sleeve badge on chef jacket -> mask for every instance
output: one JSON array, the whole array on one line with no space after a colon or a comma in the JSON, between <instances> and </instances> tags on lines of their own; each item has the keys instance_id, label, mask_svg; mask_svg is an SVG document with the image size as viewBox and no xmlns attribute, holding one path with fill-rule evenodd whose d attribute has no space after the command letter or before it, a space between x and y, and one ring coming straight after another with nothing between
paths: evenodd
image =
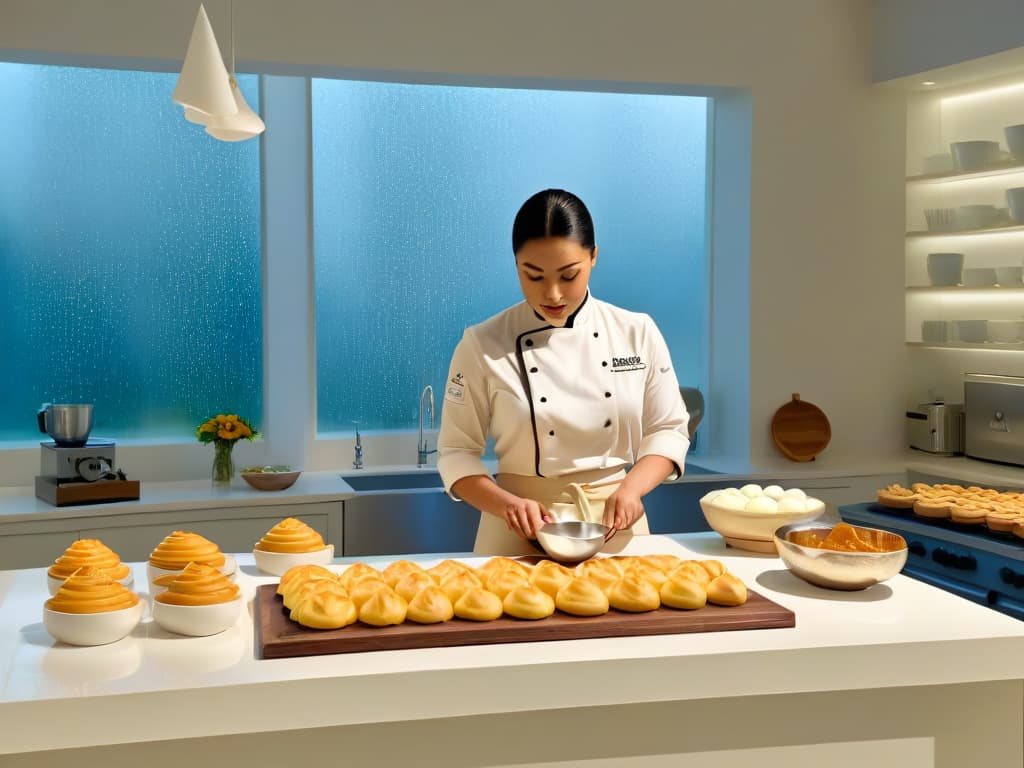
<instances>
[{"instance_id":1,"label":"sleeve badge on chef jacket","mask_svg":"<svg viewBox=\"0 0 1024 768\"><path fill-rule=\"evenodd\" d=\"M465 392L465 381L463 373L459 372L446 383L445 400L460 404L464 402Z\"/></svg>"}]
</instances>

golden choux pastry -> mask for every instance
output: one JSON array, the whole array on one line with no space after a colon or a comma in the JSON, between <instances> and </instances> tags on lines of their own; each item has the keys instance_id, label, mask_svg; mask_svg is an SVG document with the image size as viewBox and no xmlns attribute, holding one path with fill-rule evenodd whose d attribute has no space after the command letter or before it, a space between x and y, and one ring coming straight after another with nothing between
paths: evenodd
<instances>
[{"instance_id":1,"label":"golden choux pastry","mask_svg":"<svg viewBox=\"0 0 1024 768\"><path fill-rule=\"evenodd\" d=\"M563 612L578 616L594 616L606 614L609 609L608 597L600 586L589 578L577 576L560 590L555 597L556 607Z\"/></svg>"},{"instance_id":2,"label":"golden choux pastry","mask_svg":"<svg viewBox=\"0 0 1024 768\"><path fill-rule=\"evenodd\" d=\"M683 562L682 558L675 555L667 554L654 554L654 555L641 556L640 560L665 572L666 574Z\"/></svg>"},{"instance_id":3,"label":"golden choux pastry","mask_svg":"<svg viewBox=\"0 0 1024 768\"><path fill-rule=\"evenodd\" d=\"M119 556L98 539L79 539L71 544L54 562L49 568L47 572L50 577L57 579L65 579L80 568L85 567L90 567L107 572L111 579L118 581L126 578L130 572L129 566L121 562Z\"/></svg>"},{"instance_id":4,"label":"golden choux pastry","mask_svg":"<svg viewBox=\"0 0 1024 768\"><path fill-rule=\"evenodd\" d=\"M506 568L491 573L486 583L486 588L503 600L509 592L518 587L530 583L527 575L516 569L510 568Z\"/></svg>"},{"instance_id":5,"label":"golden choux pastry","mask_svg":"<svg viewBox=\"0 0 1024 768\"><path fill-rule=\"evenodd\" d=\"M479 576L473 571L465 571L454 573L443 580L439 585L454 605L459 600L464 593L471 589L482 587L483 584Z\"/></svg>"},{"instance_id":6,"label":"golden choux pastry","mask_svg":"<svg viewBox=\"0 0 1024 768\"><path fill-rule=\"evenodd\" d=\"M475 575L475 569L460 561L449 559L445 559L436 565L426 570L434 579L439 584L449 576L465 572L471 572Z\"/></svg>"},{"instance_id":7,"label":"golden choux pastry","mask_svg":"<svg viewBox=\"0 0 1024 768\"><path fill-rule=\"evenodd\" d=\"M308 595L323 591L329 591L342 594L348 598L348 591L335 579L312 579L305 581L298 581L294 580L287 585L282 595L283 605L287 608L292 609Z\"/></svg>"},{"instance_id":8,"label":"golden choux pastry","mask_svg":"<svg viewBox=\"0 0 1024 768\"><path fill-rule=\"evenodd\" d=\"M737 577L728 572L711 580L707 587L707 598L709 602L723 606L736 606L744 604L747 600L748 592L744 583Z\"/></svg>"},{"instance_id":9,"label":"golden choux pastry","mask_svg":"<svg viewBox=\"0 0 1024 768\"><path fill-rule=\"evenodd\" d=\"M165 570L182 570L190 561L220 568L225 565L225 557L216 544L193 532L175 531L165 537L150 554L149 563L155 567Z\"/></svg>"},{"instance_id":10,"label":"golden choux pastry","mask_svg":"<svg viewBox=\"0 0 1024 768\"><path fill-rule=\"evenodd\" d=\"M661 586L659 593L662 604L671 608L692 610L704 607L707 602L707 593L704 584L693 580L684 572L679 572L678 568L669 579Z\"/></svg>"},{"instance_id":11,"label":"golden choux pastry","mask_svg":"<svg viewBox=\"0 0 1024 768\"><path fill-rule=\"evenodd\" d=\"M465 592L454 604L454 614L460 618L476 621L490 621L499 618L503 612L502 600L495 594L480 587L473 587Z\"/></svg>"},{"instance_id":12,"label":"golden choux pastry","mask_svg":"<svg viewBox=\"0 0 1024 768\"><path fill-rule=\"evenodd\" d=\"M637 566L634 566L630 573L614 584L608 593L608 599L610 606L618 610L630 612L643 612L656 610L660 607L661 601L658 589L653 583L636 575Z\"/></svg>"},{"instance_id":13,"label":"golden choux pastry","mask_svg":"<svg viewBox=\"0 0 1024 768\"><path fill-rule=\"evenodd\" d=\"M295 518L288 517L275 524L255 545L256 550L288 554L314 552L324 549L325 545L321 535L307 524Z\"/></svg>"},{"instance_id":14,"label":"golden choux pastry","mask_svg":"<svg viewBox=\"0 0 1024 768\"><path fill-rule=\"evenodd\" d=\"M437 586L432 577L422 570L418 572L413 571L408 573L396 583L390 586L407 602L412 600L419 592L426 588Z\"/></svg>"},{"instance_id":15,"label":"golden choux pastry","mask_svg":"<svg viewBox=\"0 0 1024 768\"><path fill-rule=\"evenodd\" d=\"M417 563L406 559L402 559L391 563L383 569L382 574L384 581L393 588L406 576L412 573L425 573L423 567Z\"/></svg>"},{"instance_id":16,"label":"golden choux pastry","mask_svg":"<svg viewBox=\"0 0 1024 768\"><path fill-rule=\"evenodd\" d=\"M706 570L710 577L714 578L727 572L726 568L720 561L712 559L698 561L699 565Z\"/></svg>"},{"instance_id":17,"label":"golden choux pastry","mask_svg":"<svg viewBox=\"0 0 1024 768\"><path fill-rule=\"evenodd\" d=\"M611 558L592 558L577 565L574 571L574 576L588 579L593 582L603 590L607 591L615 583L622 578L623 573L616 561Z\"/></svg>"},{"instance_id":18,"label":"golden choux pastry","mask_svg":"<svg viewBox=\"0 0 1024 768\"><path fill-rule=\"evenodd\" d=\"M106 571L85 566L67 577L55 595L45 602L45 607L53 611L66 613L87 614L115 611L131 607L139 603L139 596L108 575Z\"/></svg>"},{"instance_id":19,"label":"golden choux pastry","mask_svg":"<svg viewBox=\"0 0 1024 768\"><path fill-rule=\"evenodd\" d=\"M406 618L410 621L421 624L441 623L450 620L454 615L454 608L449 598L440 587L433 583L420 591L408 602Z\"/></svg>"},{"instance_id":20,"label":"golden choux pastry","mask_svg":"<svg viewBox=\"0 0 1024 768\"><path fill-rule=\"evenodd\" d=\"M527 577L530 575L530 567L523 563L512 558L501 556L491 558L483 565L476 569L478 574L484 583L488 580L493 573L507 569L512 569L518 571Z\"/></svg>"},{"instance_id":21,"label":"golden choux pastry","mask_svg":"<svg viewBox=\"0 0 1024 768\"><path fill-rule=\"evenodd\" d=\"M338 629L353 623L358 619L358 612L354 603L347 597L339 584L334 584L335 589L326 589L307 595L291 610L290 618L303 626L315 629Z\"/></svg>"},{"instance_id":22,"label":"golden choux pastry","mask_svg":"<svg viewBox=\"0 0 1024 768\"><path fill-rule=\"evenodd\" d=\"M525 583L508 592L502 601L503 609L505 613L516 618L530 620L539 620L552 615L555 610L555 603L553 598L547 593L535 585L529 583Z\"/></svg>"},{"instance_id":23,"label":"golden choux pastry","mask_svg":"<svg viewBox=\"0 0 1024 768\"><path fill-rule=\"evenodd\" d=\"M400 624L404 622L407 614L408 603L382 581L383 588L376 591L359 608L359 620L367 624L375 626L384 626Z\"/></svg>"},{"instance_id":24,"label":"golden choux pastry","mask_svg":"<svg viewBox=\"0 0 1024 768\"><path fill-rule=\"evenodd\" d=\"M367 578L353 584L348 590L349 596L356 605L357 608L361 609L362 605L378 592L391 589L381 578Z\"/></svg>"},{"instance_id":25,"label":"golden choux pastry","mask_svg":"<svg viewBox=\"0 0 1024 768\"><path fill-rule=\"evenodd\" d=\"M338 580L337 574L320 565L306 564L295 566L287 570L281 577L276 593L283 596L286 586L294 580L300 581L322 579Z\"/></svg>"},{"instance_id":26,"label":"golden choux pastry","mask_svg":"<svg viewBox=\"0 0 1024 768\"><path fill-rule=\"evenodd\" d=\"M154 601L166 604L190 606L210 605L228 602L237 599L241 589L216 567L197 563L189 563L180 573L165 575L154 579L153 583L165 590L155 595Z\"/></svg>"},{"instance_id":27,"label":"golden choux pastry","mask_svg":"<svg viewBox=\"0 0 1024 768\"><path fill-rule=\"evenodd\" d=\"M669 574L670 578L678 575L696 581L706 587L710 581L711 577L706 569L701 566L698 561L686 561Z\"/></svg>"},{"instance_id":28,"label":"golden choux pastry","mask_svg":"<svg viewBox=\"0 0 1024 768\"><path fill-rule=\"evenodd\" d=\"M541 589L553 598L561 588L574 578L572 570L550 560L544 560L536 565L530 577L530 582Z\"/></svg>"},{"instance_id":29,"label":"golden choux pastry","mask_svg":"<svg viewBox=\"0 0 1024 768\"><path fill-rule=\"evenodd\" d=\"M381 572L366 563L358 562L347 567L339 576L339 582L349 590L358 582L368 578L383 580Z\"/></svg>"},{"instance_id":30,"label":"golden choux pastry","mask_svg":"<svg viewBox=\"0 0 1024 768\"><path fill-rule=\"evenodd\" d=\"M655 588L655 592L668 578L668 574L653 565L643 562L638 562L631 565L625 570L624 577L629 576L637 578L650 584Z\"/></svg>"}]
</instances>

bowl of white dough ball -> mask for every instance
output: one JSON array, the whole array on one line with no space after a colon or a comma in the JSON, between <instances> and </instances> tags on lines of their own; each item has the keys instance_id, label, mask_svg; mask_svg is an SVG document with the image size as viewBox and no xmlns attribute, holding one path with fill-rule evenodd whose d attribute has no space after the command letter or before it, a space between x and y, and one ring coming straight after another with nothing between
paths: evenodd
<instances>
[{"instance_id":1,"label":"bowl of white dough ball","mask_svg":"<svg viewBox=\"0 0 1024 768\"><path fill-rule=\"evenodd\" d=\"M711 491L701 498L700 505L708 525L725 539L727 545L754 552L777 553L774 537L774 533L779 527L816 519L825 512L824 501L810 497L800 488L785 489L777 485L762 486L755 484L748 484L738 488L728 488Z\"/></svg>"}]
</instances>

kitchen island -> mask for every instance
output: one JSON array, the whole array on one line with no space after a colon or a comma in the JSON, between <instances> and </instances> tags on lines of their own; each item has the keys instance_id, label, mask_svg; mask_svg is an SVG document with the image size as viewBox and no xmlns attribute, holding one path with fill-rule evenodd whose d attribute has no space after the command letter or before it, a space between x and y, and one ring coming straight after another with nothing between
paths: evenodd
<instances>
[{"instance_id":1,"label":"kitchen island","mask_svg":"<svg viewBox=\"0 0 1024 768\"><path fill-rule=\"evenodd\" d=\"M257 659L251 605L257 586L278 580L255 571L250 554L239 554L239 581L251 607L226 633L206 638L175 637L145 619L132 635L107 647L77 648L53 642L40 623L46 591L44 570L0 571L0 766L215 765L229 756L231 764L272 765L309 758L354 765L493 766L497 765L596 766L858 765L943 766L974 764L1020 768L1024 753L1024 624L904 576L853 594L818 589L792 576L776 557L727 550L716 533L634 538L630 553L668 552L687 557L720 559L755 591L795 612L794 628L389 651L269 660ZM144 565L135 565L136 584L146 585ZM396 558L365 559L382 565Z\"/></svg>"}]
</instances>

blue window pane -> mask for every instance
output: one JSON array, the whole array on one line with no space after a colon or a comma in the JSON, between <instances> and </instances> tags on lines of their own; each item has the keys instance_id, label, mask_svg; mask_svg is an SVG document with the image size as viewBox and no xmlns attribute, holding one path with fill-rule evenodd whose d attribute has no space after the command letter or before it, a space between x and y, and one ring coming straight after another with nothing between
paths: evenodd
<instances>
[{"instance_id":1,"label":"blue window pane","mask_svg":"<svg viewBox=\"0 0 1024 768\"><path fill-rule=\"evenodd\" d=\"M515 213L528 196L544 188L563 187L581 196L594 216L599 255L590 288L598 298L653 315L666 337L682 384L698 385L705 379L707 354L707 289L705 262L705 212L707 98L496 89L312 80L318 431L351 431L354 421L365 429L409 428L416 425L419 393L425 384L442 385L452 350L465 328L521 300L511 249L511 228Z\"/></svg>"},{"instance_id":2,"label":"blue window pane","mask_svg":"<svg viewBox=\"0 0 1024 768\"><path fill-rule=\"evenodd\" d=\"M170 98L177 76L173 74L0 64L0 283L0 363L4 376L4 397L0 399L0 440L39 439L33 416L41 401L95 403L94 436L117 438L190 438L197 423L212 413L230 409L259 421L262 407L262 309L259 142L223 143L204 134L203 127L186 122ZM249 104L258 109L257 78L240 75L239 83Z\"/></svg>"}]
</instances>

